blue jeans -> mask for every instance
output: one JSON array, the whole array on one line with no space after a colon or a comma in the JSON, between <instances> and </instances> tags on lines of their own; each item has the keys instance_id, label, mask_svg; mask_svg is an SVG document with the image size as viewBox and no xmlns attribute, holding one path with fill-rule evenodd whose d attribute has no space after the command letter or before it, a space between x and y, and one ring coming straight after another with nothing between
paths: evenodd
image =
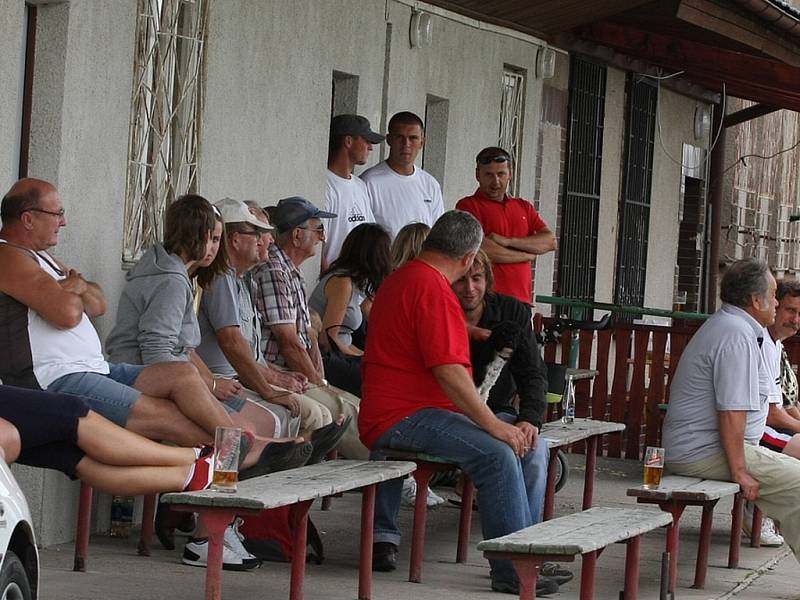
<instances>
[{"instance_id":1,"label":"blue jeans","mask_svg":"<svg viewBox=\"0 0 800 600\"><path fill-rule=\"evenodd\" d=\"M376 443L376 455L383 448L398 449L429 453L457 463L476 485L479 506L484 507L480 514L483 537L489 539L505 535L530 526L541 519L549 452L545 443L540 441L536 449L529 452L522 458L517 457L509 445L493 437L464 415L441 409L430 408L421 410L395 424ZM399 546L400 536L397 521L401 500L402 479L397 479L378 485L374 531L374 542L389 542ZM513 581L518 577L510 561L491 560L492 575L496 580Z\"/></svg>"}]
</instances>

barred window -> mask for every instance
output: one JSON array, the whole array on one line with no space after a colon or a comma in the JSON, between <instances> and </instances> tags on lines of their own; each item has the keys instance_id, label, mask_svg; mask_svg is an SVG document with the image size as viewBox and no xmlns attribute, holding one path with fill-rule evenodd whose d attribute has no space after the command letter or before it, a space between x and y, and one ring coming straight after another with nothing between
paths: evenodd
<instances>
[{"instance_id":1,"label":"barred window","mask_svg":"<svg viewBox=\"0 0 800 600\"><path fill-rule=\"evenodd\" d=\"M519 195L520 167L524 105L524 99L526 78L523 70L506 65L503 71L503 80L500 116L500 127L498 145L510 153L514 166L512 173L512 179L509 183L508 192L511 196Z\"/></svg>"},{"instance_id":2,"label":"barred window","mask_svg":"<svg viewBox=\"0 0 800 600\"><path fill-rule=\"evenodd\" d=\"M130 263L138 259L147 247L163 237L163 215L168 204L183 193L196 191L198 182L199 129L203 98L203 62L208 0L138 0L138 9L130 124L125 209L124 216L123 263Z\"/></svg>"}]
</instances>

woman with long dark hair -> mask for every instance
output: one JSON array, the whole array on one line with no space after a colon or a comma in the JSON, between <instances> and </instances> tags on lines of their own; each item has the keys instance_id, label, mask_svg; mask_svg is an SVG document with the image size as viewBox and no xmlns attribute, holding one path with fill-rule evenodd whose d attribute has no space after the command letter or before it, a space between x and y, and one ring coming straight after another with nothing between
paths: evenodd
<instances>
[{"instance_id":1,"label":"woman with long dark hair","mask_svg":"<svg viewBox=\"0 0 800 600\"><path fill-rule=\"evenodd\" d=\"M390 236L379 224L365 223L352 230L345 239L339 256L322 275L309 300L309 306L321 315L322 321L320 344L324 350L323 359L326 375L332 384L360 396L360 358L364 351L353 343L353 334L363 328L364 322L368 317L372 299L383 280L391 271L390 247Z\"/></svg>"}]
</instances>

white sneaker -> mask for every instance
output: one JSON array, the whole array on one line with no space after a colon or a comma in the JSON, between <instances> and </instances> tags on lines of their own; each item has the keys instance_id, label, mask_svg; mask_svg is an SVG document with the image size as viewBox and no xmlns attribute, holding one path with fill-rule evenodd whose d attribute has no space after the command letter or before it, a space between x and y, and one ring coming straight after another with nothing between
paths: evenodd
<instances>
[{"instance_id":1,"label":"white sneaker","mask_svg":"<svg viewBox=\"0 0 800 600\"><path fill-rule=\"evenodd\" d=\"M763 517L762 522L760 538L760 545L767 547L778 547L784 545L784 539L775 529L774 522L769 517ZM752 538L753 503L747 501L744 508L742 529L748 536Z\"/></svg>"},{"instance_id":2,"label":"white sneaker","mask_svg":"<svg viewBox=\"0 0 800 600\"><path fill-rule=\"evenodd\" d=\"M244 539L244 535L239 532L239 527L243 522L241 518L237 517L231 525L225 530L224 537L224 542L226 546L243 559L250 560L258 560L258 558L247 550L243 544Z\"/></svg>"},{"instance_id":3,"label":"white sneaker","mask_svg":"<svg viewBox=\"0 0 800 600\"><path fill-rule=\"evenodd\" d=\"M208 539L201 540L192 540L186 543L183 553L182 562L187 565L207 568L208 556ZM260 566L260 560L245 558L235 552L225 539L223 546L223 570L244 571L253 569Z\"/></svg>"},{"instance_id":4,"label":"white sneaker","mask_svg":"<svg viewBox=\"0 0 800 600\"><path fill-rule=\"evenodd\" d=\"M401 501L404 506L412 507L415 505L417 486L416 480L412 477L409 477L404 480L401 496ZM445 500L441 497L433 492L429 487L428 489L427 502L426 502L428 509L439 505L445 503Z\"/></svg>"}]
</instances>

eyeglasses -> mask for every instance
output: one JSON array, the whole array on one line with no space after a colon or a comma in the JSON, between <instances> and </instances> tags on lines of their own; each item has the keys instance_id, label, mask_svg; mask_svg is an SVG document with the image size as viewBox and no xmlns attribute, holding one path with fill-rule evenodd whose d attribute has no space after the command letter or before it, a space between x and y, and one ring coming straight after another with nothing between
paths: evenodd
<instances>
[{"instance_id":1,"label":"eyeglasses","mask_svg":"<svg viewBox=\"0 0 800 600\"><path fill-rule=\"evenodd\" d=\"M481 165L487 165L491 163L497 163L510 162L510 157L507 155L498 155L491 157L481 157L477 159L477 163Z\"/></svg>"},{"instance_id":2,"label":"eyeglasses","mask_svg":"<svg viewBox=\"0 0 800 600\"><path fill-rule=\"evenodd\" d=\"M306 227L298 227L298 229L317 232L319 234L324 234L325 232L324 224L322 224L317 227L312 228Z\"/></svg>"},{"instance_id":3,"label":"eyeglasses","mask_svg":"<svg viewBox=\"0 0 800 600\"><path fill-rule=\"evenodd\" d=\"M53 216L60 218L58 219L64 218L65 214L65 210L63 208L58 211L51 211L43 209L37 208L30 208L22 212L37 212Z\"/></svg>"},{"instance_id":4,"label":"eyeglasses","mask_svg":"<svg viewBox=\"0 0 800 600\"><path fill-rule=\"evenodd\" d=\"M266 233L259 230L245 230L243 231L242 230L235 232L237 233L245 235L251 235L255 237L260 237Z\"/></svg>"}]
</instances>

